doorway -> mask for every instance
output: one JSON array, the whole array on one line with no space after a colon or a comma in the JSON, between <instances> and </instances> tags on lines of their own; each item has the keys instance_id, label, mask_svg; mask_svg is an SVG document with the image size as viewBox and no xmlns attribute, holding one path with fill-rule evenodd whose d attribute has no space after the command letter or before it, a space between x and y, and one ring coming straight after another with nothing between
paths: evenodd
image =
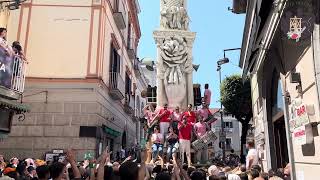
<instances>
[{"instance_id":1,"label":"doorway","mask_svg":"<svg viewBox=\"0 0 320 180\"><path fill-rule=\"evenodd\" d=\"M289 161L288 151L287 142L287 138L285 133L286 131L285 125L284 116L281 117L273 123L274 131L274 138L275 148L276 162L278 168L282 168L286 166Z\"/></svg>"}]
</instances>

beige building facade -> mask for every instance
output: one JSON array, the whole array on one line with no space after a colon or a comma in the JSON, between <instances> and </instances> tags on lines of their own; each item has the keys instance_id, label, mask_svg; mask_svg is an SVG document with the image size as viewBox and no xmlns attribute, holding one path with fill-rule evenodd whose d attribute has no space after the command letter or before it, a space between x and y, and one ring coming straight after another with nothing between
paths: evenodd
<instances>
[{"instance_id":1,"label":"beige building facade","mask_svg":"<svg viewBox=\"0 0 320 180\"><path fill-rule=\"evenodd\" d=\"M247 15L242 46L240 65L243 69L243 76L249 76L251 80L253 112L253 122L255 130L254 137L261 161L260 163L265 171L272 169L283 168L289 163L292 168L291 174L293 179L316 179L320 170L320 153L318 149L320 148L320 140L319 133L320 129L319 120L320 116L319 97L319 47L320 42L319 37L319 8L319 1L300 1L290 0L280 2L276 5L272 5L272 2L250 1L247 5Z\"/></svg>"},{"instance_id":2,"label":"beige building facade","mask_svg":"<svg viewBox=\"0 0 320 180\"><path fill-rule=\"evenodd\" d=\"M139 8L138 0L70 0L66 1L48 0L30 0L22 4L20 10L11 13L8 22L8 40L19 40L23 47L29 63L25 92L21 101L28 104L32 112L27 113L24 121L14 120L10 136L2 142L0 149L6 156L33 157L38 158L43 157L46 152L50 152L55 149L61 149L72 148L78 150L79 157L88 152L99 154L107 147L114 152L114 158L119 150L131 147L140 141L141 126L139 119L142 107L146 100L140 97L141 91L146 89L147 85L140 70L136 55L138 43L141 35L138 18Z\"/></svg>"}]
</instances>

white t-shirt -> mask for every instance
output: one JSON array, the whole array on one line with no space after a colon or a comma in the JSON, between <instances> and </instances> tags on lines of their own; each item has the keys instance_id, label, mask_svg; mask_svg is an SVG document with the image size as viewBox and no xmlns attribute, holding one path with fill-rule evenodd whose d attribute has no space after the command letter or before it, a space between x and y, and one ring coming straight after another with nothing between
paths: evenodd
<instances>
[{"instance_id":1,"label":"white t-shirt","mask_svg":"<svg viewBox=\"0 0 320 180\"><path fill-rule=\"evenodd\" d=\"M250 149L248 152L247 156L246 157L246 167L248 171L249 169L249 160L251 156L253 158L253 162L252 162L251 166L259 164L258 163L258 151L255 149Z\"/></svg>"},{"instance_id":2,"label":"white t-shirt","mask_svg":"<svg viewBox=\"0 0 320 180\"><path fill-rule=\"evenodd\" d=\"M152 134L152 140L156 143L162 143L163 141L163 135L160 133L156 133Z\"/></svg>"}]
</instances>

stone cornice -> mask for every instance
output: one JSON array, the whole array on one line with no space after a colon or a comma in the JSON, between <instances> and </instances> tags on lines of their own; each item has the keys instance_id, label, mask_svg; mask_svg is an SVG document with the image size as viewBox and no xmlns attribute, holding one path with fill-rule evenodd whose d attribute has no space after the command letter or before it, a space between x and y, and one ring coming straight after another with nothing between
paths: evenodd
<instances>
[{"instance_id":1,"label":"stone cornice","mask_svg":"<svg viewBox=\"0 0 320 180\"><path fill-rule=\"evenodd\" d=\"M165 37L178 35L183 37L187 40L188 46L189 44L193 44L194 40L195 40L196 34L195 32L186 31L176 30L157 30L153 32L153 36L157 44L161 43L165 38Z\"/></svg>"}]
</instances>

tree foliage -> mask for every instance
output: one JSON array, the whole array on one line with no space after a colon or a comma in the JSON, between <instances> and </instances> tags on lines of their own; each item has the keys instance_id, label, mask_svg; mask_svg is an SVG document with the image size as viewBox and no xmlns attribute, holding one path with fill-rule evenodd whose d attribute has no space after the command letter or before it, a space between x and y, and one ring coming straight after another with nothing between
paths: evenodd
<instances>
[{"instance_id":1,"label":"tree foliage","mask_svg":"<svg viewBox=\"0 0 320 180\"><path fill-rule=\"evenodd\" d=\"M250 81L251 80L247 79L243 82L241 76L237 75L233 75L229 77L228 77L224 80L223 81L221 85L221 102L225 109L224 110L228 113L234 115L237 120L242 123L241 147L241 161L244 162L243 147L243 146L246 142L247 133L249 128L249 121L251 120L252 116L252 111L251 90Z\"/></svg>"},{"instance_id":2,"label":"tree foliage","mask_svg":"<svg viewBox=\"0 0 320 180\"><path fill-rule=\"evenodd\" d=\"M243 83L241 76L237 75L233 75L224 79L221 85L221 102L225 109L225 111L235 116L241 123L245 123L245 119L249 116L251 119L252 115L252 111L251 92L251 88L249 79L246 79Z\"/></svg>"}]
</instances>

